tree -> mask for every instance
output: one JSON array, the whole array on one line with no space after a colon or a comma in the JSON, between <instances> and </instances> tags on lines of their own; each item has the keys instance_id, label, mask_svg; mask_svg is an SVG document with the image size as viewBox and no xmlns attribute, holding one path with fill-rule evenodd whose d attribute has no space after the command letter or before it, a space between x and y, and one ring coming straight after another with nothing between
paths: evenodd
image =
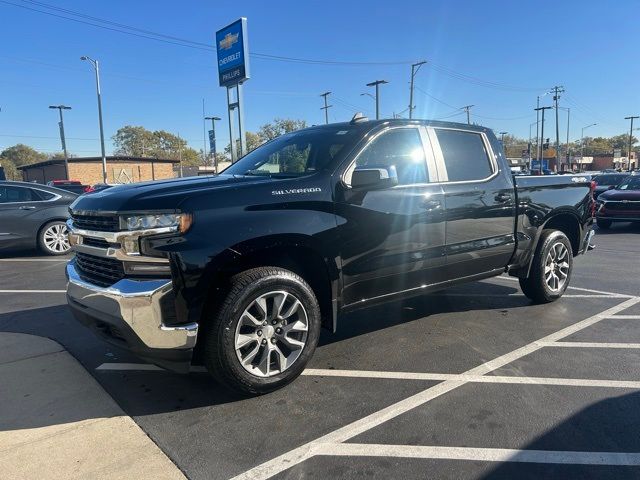
<instances>
[{"instance_id":1,"label":"tree","mask_svg":"<svg viewBox=\"0 0 640 480\"><path fill-rule=\"evenodd\" d=\"M19 180L22 178L17 168L19 166L27 165L43 161L47 159L47 155L36 150L24 144L17 144L0 152L0 164L4 168L7 179L15 180Z\"/></svg>"},{"instance_id":2,"label":"tree","mask_svg":"<svg viewBox=\"0 0 640 480\"><path fill-rule=\"evenodd\" d=\"M277 118L272 121L272 122L262 125L258 131L258 135L263 142L271 140L281 135L307 127L306 120L285 119Z\"/></svg>"},{"instance_id":3,"label":"tree","mask_svg":"<svg viewBox=\"0 0 640 480\"><path fill-rule=\"evenodd\" d=\"M18 144L3 150L0 154L0 158L5 161L11 161L16 167L36 163L47 159L47 155L36 150L24 144Z\"/></svg>"},{"instance_id":4,"label":"tree","mask_svg":"<svg viewBox=\"0 0 640 480\"><path fill-rule=\"evenodd\" d=\"M182 159L183 165L193 166L201 164L200 156L196 150L188 147L187 142L178 136L164 130L150 131L141 126L126 126L119 129L112 138L116 148L115 155L172 159Z\"/></svg>"}]
</instances>

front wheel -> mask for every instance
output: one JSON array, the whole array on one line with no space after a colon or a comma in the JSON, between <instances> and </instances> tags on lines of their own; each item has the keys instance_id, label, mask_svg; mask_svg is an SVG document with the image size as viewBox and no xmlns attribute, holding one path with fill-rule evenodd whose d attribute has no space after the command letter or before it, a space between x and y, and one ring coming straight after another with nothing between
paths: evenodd
<instances>
[{"instance_id":1,"label":"front wheel","mask_svg":"<svg viewBox=\"0 0 640 480\"><path fill-rule=\"evenodd\" d=\"M45 225L40 231L38 235L38 245L43 252L49 255L63 255L68 253L71 249L68 239L68 231L65 222L59 221L54 221Z\"/></svg>"},{"instance_id":2,"label":"front wheel","mask_svg":"<svg viewBox=\"0 0 640 480\"><path fill-rule=\"evenodd\" d=\"M565 234L559 231L547 229L542 232L533 260L528 278L520 278L520 285L524 294L536 303L548 303L556 300L562 296L568 287L573 265L573 257L571 243Z\"/></svg>"},{"instance_id":3,"label":"front wheel","mask_svg":"<svg viewBox=\"0 0 640 480\"><path fill-rule=\"evenodd\" d=\"M312 289L301 277L291 271L274 267L259 267L233 276L227 296L219 307L212 310L204 338L204 362L209 372L222 383L241 393L255 395L273 391L289 383L299 376L313 354L319 338L321 322L319 305Z\"/></svg>"}]
</instances>

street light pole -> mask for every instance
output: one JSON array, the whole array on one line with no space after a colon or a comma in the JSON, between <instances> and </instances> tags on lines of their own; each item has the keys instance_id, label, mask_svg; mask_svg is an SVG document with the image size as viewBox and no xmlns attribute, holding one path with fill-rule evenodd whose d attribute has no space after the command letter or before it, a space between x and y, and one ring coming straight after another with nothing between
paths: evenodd
<instances>
[{"instance_id":1,"label":"street light pole","mask_svg":"<svg viewBox=\"0 0 640 480\"><path fill-rule=\"evenodd\" d=\"M410 91L409 112L409 119L413 119L413 111L416 107L413 105L414 83L414 78L417 73L422 65L428 63L425 61L421 61L411 65Z\"/></svg>"},{"instance_id":2,"label":"street light pole","mask_svg":"<svg viewBox=\"0 0 640 480\"><path fill-rule=\"evenodd\" d=\"M212 116L207 116L204 120L211 120L212 128L212 138L210 138L211 148L211 152L213 156L214 165L215 173L218 173L218 163L216 147L215 123L215 121L220 121L221 119L220 117Z\"/></svg>"},{"instance_id":3,"label":"street light pole","mask_svg":"<svg viewBox=\"0 0 640 480\"><path fill-rule=\"evenodd\" d=\"M628 116L630 117L625 117L625 119L630 120L630 129L628 147L628 169L630 172L631 168L631 152L633 141L633 125L634 119L640 118L640 116Z\"/></svg>"},{"instance_id":4,"label":"street light pole","mask_svg":"<svg viewBox=\"0 0 640 480\"><path fill-rule=\"evenodd\" d=\"M64 155L65 169L65 175L67 180L69 180L69 176L68 155L66 144L62 111L71 109L72 108L64 105L52 105L48 107L51 109L59 109L59 119L60 117L59 128L60 134L62 147Z\"/></svg>"},{"instance_id":5,"label":"street light pole","mask_svg":"<svg viewBox=\"0 0 640 480\"><path fill-rule=\"evenodd\" d=\"M101 96L100 80L99 73L99 62L87 56L83 56L79 58L84 61L89 61L92 65L94 67L96 80L96 87L98 106L99 123L101 147L102 163L103 177L103 181L106 185L107 181L107 171L105 147L103 123Z\"/></svg>"},{"instance_id":6,"label":"street light pole","mask_svg":"<svg viewBox=\"0 0 640 480\"><path fill-rule=\"evenodd\" d=\"M376 113L376 117L377 121L380 118L379 103L380 98L379 93L379 85L389 83L385 80L376 80L376 81L366 84L366 86L374 86L375 88L375 93Z\"/></svg>"},{"instance_id":7,"label":"street light pole","mask_svg":"<svg viewBox=\"0 0 640 480\"><path fill-rule=\"evenodd\" d=\"M583 164L584 148L584 130L592 126L598 125L596 124L598 123L594 123L589 125L582 127L581 132L581 139L580 143L581 147L581 157L580 159L581 169Z\"/></svg>"}]
</instances>

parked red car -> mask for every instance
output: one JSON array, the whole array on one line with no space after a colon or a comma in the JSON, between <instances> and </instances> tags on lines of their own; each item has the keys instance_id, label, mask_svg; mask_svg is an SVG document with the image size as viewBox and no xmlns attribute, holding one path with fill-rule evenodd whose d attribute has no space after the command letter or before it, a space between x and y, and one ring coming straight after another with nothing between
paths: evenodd
<instances>
[{"instance_id":1,"label":"parked red car","mask_svg":"<svg viewBox=\"0 0 640 480\"><path fill-rule=\"evenodd\" d=\"M613 222L640 222L640 174L629 175L622 183L617 186L609 189L599 195L597 199L597 207L596 218L599 228L605 229L610 227Z\"/></svg>"}]
</instances>

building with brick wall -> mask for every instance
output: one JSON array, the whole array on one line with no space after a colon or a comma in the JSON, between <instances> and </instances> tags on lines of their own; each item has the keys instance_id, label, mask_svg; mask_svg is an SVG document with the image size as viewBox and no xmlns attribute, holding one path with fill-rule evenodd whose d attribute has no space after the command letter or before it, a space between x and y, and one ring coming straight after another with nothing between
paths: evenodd
<instances>
[{"instance_id":1,"label":"building with brick wall","mask_svg":"<svg viewBox=\"0 0 640 480\"><path fill-rule=\"evenodd\" d=\"M119 184L162 179L175 178L174 165L178 164L180 160L119 156L107 156L106 160L107 166L107 182L111 184ZM24 181L40 183L44 184L50 181L67 179L65 174L64 159L55 159L18 167L22 174ZM102 157L76 157L69 159L69 180L77 180L86 185L92 185L103 182Z\"/></svg>"}]
</instances>

